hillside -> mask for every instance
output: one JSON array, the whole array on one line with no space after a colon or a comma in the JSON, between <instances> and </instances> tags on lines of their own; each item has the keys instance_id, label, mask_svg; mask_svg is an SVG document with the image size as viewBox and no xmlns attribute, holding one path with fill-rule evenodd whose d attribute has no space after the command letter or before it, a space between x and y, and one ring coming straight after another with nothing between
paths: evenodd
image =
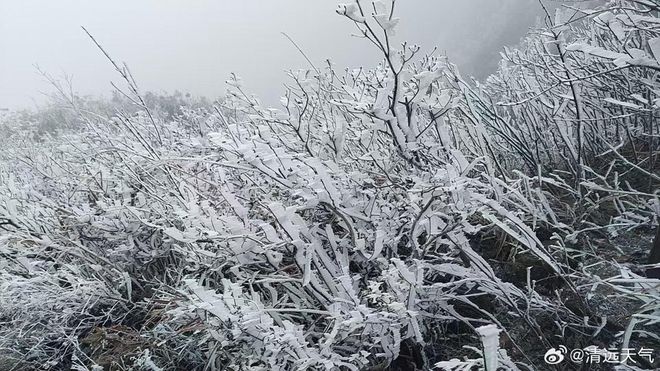
<instances>
[{"instance_id":1,"label":"hillside","mask_svg":"<svg viewBox=\"0 0 660 371\"><path fill-rule=\"evenodd\" d=\"M482 82L462 78L458 67L436 51L425 56L418 45L390 43L398 22L393 1L357 2L340 5L337 12L356 27L366 46L380 50L383 60L372 68L343 70L329 63L293 71L278 108L265 107L231 75L226 96L214 102L184 96L143 93L127 67L114 59L90 36L124 82L110 101L76 97L70 88L53 80L59 98L39 112L11 112L1 116L0 159L0 370L651 370L660 368L660 226L660 6L656 0L619 0L585 11L567 5L544 19L544 26L529 32L518 47L504 50L497 72Z\"/></svg>"}]
</instances>

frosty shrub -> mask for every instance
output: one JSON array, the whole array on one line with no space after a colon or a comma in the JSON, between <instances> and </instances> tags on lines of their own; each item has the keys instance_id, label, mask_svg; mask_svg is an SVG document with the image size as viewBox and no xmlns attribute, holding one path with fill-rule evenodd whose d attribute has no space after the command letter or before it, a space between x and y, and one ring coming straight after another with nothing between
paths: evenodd
<instances>
[{"instance_id":1,"label":"frosty shrub","mask_svg":"<svg viewBox=\"0 0 660 371\"><path fill-rule=\"evenodd\" d=\"M657 8L634 19L640 27L622 26L623 38L644 40L644 53L611 66L612 58L588 56L587 35L608 44L610 54L626 42L608 37L600 22L652 6L641 1L620 2L547 25L548 29L527 37L520 50L507 52L501 68L484 86L466 82L446 58L409 44L392 44L398 21L393 1L357 2L340 5L337 12L355 25L360 35L382 53L383 61L375 67L340 71L330 64L292 72L279 109L269 108L244 90L238 77L230 77L226 98L212 104L188 104L178 96L153 105L141 91L127 68L106 55L126 84L120 99L106 105L111 114L90 111L60 88L62 107L80 123L35 142L26 129L0 139L0 362L18 369L219 370L393 370L544 369L544 351L561 344L578 348L595 343L623 347L657 339L658 281L645 278L637 265L616 260L625 253L603 245L610 257L579 243L595 231L617 233L621 224L639 227L657 223L657 193L623 177L644 177L654 188L657 126L655 89L633 95L648 83L657 88L650 36L657 35ZM607 201L616 205L609 218L586 219L590 208L604 207ZM608 75L627 77L626 91ZM610 294L611 306L594 305ZM623 149L635 148L637 159ZM635 131L625 120L637 120Z\"/></svg>"},{"instance_id":2,"label":"frosty shrub","mask_svg":"<svg viewBox=\"0 0 660 371\"><path fill-rule=\"evenodd\" d=\"M517 155L504 158L508 168L521 168L526 174L548 176L570 188L573 194L570 202L576 212L576 228L617 230L652 224L658 214L657 191L660 182L658 157L660 125L658 110L660 106L657 75L660 70L660 36L658 26L658 4L647 1L616 1L597 9L581 10L571 7L558 9L554 16L546 12L545 27L529 34L515 50L505 50L499 70L483 86L483 96L472 98L479 109L480 117L496 139L496 146ZM615 219L613 223L588 224L594 217L594 211L604 211Z\"/></svg>"}]
</instances>

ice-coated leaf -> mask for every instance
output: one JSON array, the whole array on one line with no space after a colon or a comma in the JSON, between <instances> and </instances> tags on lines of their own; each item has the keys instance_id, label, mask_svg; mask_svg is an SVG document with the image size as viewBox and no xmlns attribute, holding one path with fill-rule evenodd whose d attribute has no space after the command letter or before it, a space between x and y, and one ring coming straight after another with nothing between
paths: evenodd
<instances>
[{"instance_id":1,"label":"ice-coated leaf","mask_svg":"<svg viewBox=\"0 0 660 371\"><path fill-rule=\"evenodd\" d=\"M617 105L628 108L637 109L642 108L636 104L628 102L624 102L613 98L605 98L604 101L608 103Z\"/></svg>"},{"instance_id":2,"label":"ice-coated leaf","mask_svg":"<svg viewBox=\"0 0 660 371\"><path fill-rule=\"evenodd\" d=\"M652 53L658 63L660 63L660 37L656 37L648 40L648 43Z\"/></svg>"},{"instance_id":3,"label":"ice-coated leaf","mask_svg":"<svg viewBox=\"0 0 660 371\"><path fill-rule=\"evenodd\" d=\"M495 324L478 327L475 331L479 334L483 347L483 357L486 370L497 370L498 368L499 337L500 330Z\"/></svg>"},{"instance_id":4,"label":"ice-coated leaf","mask_svg":"<svg viewBox=\"0 0 660 371\"><path fill-rule=\"evenodd\" d=\"M181 231L176 228L172 227L171 227L163 229L163 233L175 240L180 242L189 243L193 242L197 240L197 238L188 234L183 234L185 233Z\"/></svg>"}]
</instances>

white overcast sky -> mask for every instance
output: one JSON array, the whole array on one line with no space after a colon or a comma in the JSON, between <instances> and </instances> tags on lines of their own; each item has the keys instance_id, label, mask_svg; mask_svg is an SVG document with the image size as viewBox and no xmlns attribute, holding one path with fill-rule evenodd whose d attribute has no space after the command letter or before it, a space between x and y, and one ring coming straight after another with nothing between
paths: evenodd
<instances>
[{"instance_id":1,"label":"white overcast sky","mask_svg":"<svg viewBox=\"0 0 660 371\"><path fill-rule=\"evenodd\" d=\"M287 32L315 62L331 58L340 68L377 64L378 56L369 44L351 36L355 26L335 13L338 1L330 0L0 0L0 107L21 108L44 102L41 92L53 91L35 69L36 65L54 77L72 75L75 90L82 94L106 94L111 91L110 81L120 81L110 65L79 27L84 25L116 60L127 62L142 90L188 92L213 98L224 93L224 82L231 71L240 74L249 90L271 103L281 94L286 77L285 70L305 67L306 62L280 32ZM401 20L398 38L419 44L428 49L437 46L459 65L463 74L482 77L495 68L502 46L515 44L536 20L541 8L536 0L398 0L397 7Z\"/></svg>"}]
</instances>

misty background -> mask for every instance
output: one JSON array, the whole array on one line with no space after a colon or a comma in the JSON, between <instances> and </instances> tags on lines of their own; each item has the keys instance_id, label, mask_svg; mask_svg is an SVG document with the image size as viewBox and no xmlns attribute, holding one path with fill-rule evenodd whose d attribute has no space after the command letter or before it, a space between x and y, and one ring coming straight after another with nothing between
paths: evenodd
<instances>
[{"instance_id":1,"label":"misty background","mask_svg":"<svg viewBox=\"0 0 660 371\"><path fill-rule=\"evenodd\" d=\"M232 71L242 77L247 90L256 94L267 104L273 104L284 91L283 83L287 81L286 70L307 67L307 62L281 32L285 32L319 65L329 57L340 68L376 65L380 56L369 42L351 36L356 30L353 24L335 13L338 0L243 0L239 1L221 0L118 0L108 1L58 0L0 0L0 108L26 108L46 102L44 94L54 91L35 66L56 78L71 76L74 90L81 95L102 95L113 91L109 81L121 82L114 69L79 26L85 26L113 58L127 63L143 91L170 92L177 90L197 96L217 97L223 94L228 76ZM460 67L462 74L483 78L496 68L502 46L516 44L543 12L537 0L406 0L397 2L397 13L401 20L396 38L418 44L427 52L436 46Z\"/></svg>"}]
</instances>

